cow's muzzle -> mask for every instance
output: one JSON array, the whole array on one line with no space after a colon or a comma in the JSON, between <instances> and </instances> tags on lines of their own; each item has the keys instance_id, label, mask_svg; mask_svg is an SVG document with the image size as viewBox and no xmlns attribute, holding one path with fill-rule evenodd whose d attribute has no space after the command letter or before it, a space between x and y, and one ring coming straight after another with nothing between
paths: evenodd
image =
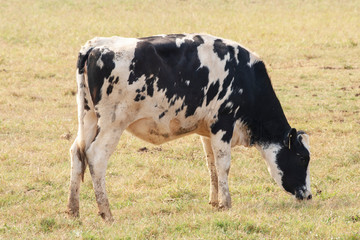
<instances>
[{"instance_id":1,"label":"cow's muzzle","mask_svg":"<svg viewBox=\"0 0 360 240\"><path fill-rule=\"evenodd\" d=\"M301 189L297 189L295 192L295 198L298 200L308 200L312 199L312 195L310 191Z\"/></svg>"}]
</instances>

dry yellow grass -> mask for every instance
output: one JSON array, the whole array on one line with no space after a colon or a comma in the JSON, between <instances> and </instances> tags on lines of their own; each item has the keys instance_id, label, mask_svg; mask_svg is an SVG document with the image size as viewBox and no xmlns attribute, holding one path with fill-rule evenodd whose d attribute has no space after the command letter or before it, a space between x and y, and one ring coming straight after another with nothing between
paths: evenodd
<instances>
[{"instance_id":1,"label":"dry yellow grass","mask_svg":"<svg viewBox=\"0 0 360 240\"><path fill-rule=\"evenodd\" d=\"M360 27L360 4L359 0L347 1L287 1L283 0L265 1L219 1L164 1L105 1L12 0L0 2L0 228L0 239L204 239L332 239L360 239ZM268 67L275 89L291 125L310 132L312 150L311 175L314 198L310 203L299 203L283 192L273 181L267 172L263 161L255 149L235 148L232 154L233 159L230 174L230 188L233 198L233 209L218 213L207 204L209 179L204 158L198 137L192 136L156 147L143 142L127 134L123 135L118 147L110 161L107 174L108 193L115 220L113 225L105 225L98 215L89 173L82 185L80 199L81 216L79 220L68 219L64 213L67 199L70 167L68 150L76 134L75 67L77 51L84 42L92 37L118 35L132 37L181 32L204 32L235 40L262 56ZM147 147L149 152L137 152L141 147Z\"/></svg>"}]
</instances>

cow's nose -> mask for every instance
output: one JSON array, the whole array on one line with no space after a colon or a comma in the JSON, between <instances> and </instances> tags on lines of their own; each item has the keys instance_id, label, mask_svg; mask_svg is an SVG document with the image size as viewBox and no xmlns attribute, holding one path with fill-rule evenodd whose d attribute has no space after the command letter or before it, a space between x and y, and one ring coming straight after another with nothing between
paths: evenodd
<instances>
[{"instance_id":1,"label":"cow's nose","mask_svg":"<svg viewBox=\"0 0 360 240\"><path fill-rule=\"evenodd\" d=\"M307 200L311 200L312 199L312 195L310 194L307 198Z\"/></svg>"}]
</instances>

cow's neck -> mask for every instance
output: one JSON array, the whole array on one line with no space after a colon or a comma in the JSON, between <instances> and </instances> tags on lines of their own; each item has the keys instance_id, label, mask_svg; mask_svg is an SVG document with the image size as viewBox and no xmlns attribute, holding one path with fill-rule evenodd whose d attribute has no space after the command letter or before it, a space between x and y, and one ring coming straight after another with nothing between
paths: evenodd
<instances>
[{"instance_id":1,"label":"cow's neck","mask_svg":"<svg viewBox=\"0 0 360 240\"><path fill-rule=\"evenodd\" d=\"M253 69L255 77L253 80L254 81L251 87L254 98L253 99L246 110L248 112L244 115L248 117L247 124L251 134L251 144L266 144L282 142L284 135L290 130L290 126L285 116L280 103L275 93L268 75L265 66L261 61L260 63L255 64Z\"/></svg>"},{"instance_id":2,"label":"cow's neck","mask_svg":"<svg viewBox=\"0 0 360 240\"><path fill-rule=\"evenodd\" d=\"M286 134L290 129L291 128L286 119L276 118L272 119L267 120L269 121L259 122L255 122L253 126L250 128L251 144L267 145L271 143L281 143L284 138Z\"/></svg>"}]
</instances>

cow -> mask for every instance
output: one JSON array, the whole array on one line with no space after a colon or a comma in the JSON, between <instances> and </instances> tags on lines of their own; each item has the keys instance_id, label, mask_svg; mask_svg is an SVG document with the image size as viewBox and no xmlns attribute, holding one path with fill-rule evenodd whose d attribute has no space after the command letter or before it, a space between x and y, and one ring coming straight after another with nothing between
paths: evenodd
<instances>
[{"instance_id":1,"label":"cow","mask_svg":"<svg viewBox=\"0 0 360 240\"><path fill-rule=\"evenodd\" d=\"M310 178L308 166L310 159L309 136L304 132L290 127L275 93L264 63L257 55L233 41L205 34L170 34L142 38L98 37L88 41L80 50L77 63L77 88L78 120L79 124L77 136L70 149L71 161L70 190L67 211L71 216L79 217L79 189L87 164L90 171L100 216L106 221L113 221L105 186L105 176L108 159L115 149L123 132L126 130L137 137L155 145L164 143L194 133L200 135L210 175L210 191L209 204L220 209L227 209L231 207L228 179L232 147L238 145L257 148L265 160L269 173L279 186L299 200L311 199Z\"/></svg>"}]
</instances>

